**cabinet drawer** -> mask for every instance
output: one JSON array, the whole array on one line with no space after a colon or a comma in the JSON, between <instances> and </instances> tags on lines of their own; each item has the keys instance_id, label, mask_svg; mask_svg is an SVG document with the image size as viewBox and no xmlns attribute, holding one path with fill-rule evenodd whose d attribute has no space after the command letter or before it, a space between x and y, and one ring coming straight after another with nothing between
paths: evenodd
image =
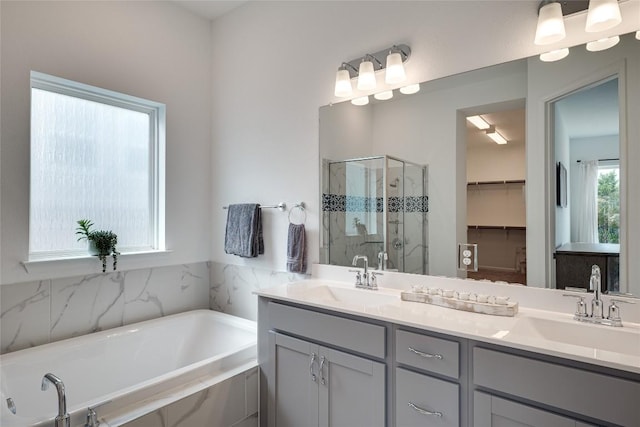
<instances>
[{"instance_id":1,"label":"cabinet drawer","mask_svg":"<svg viewBox=\"0 0 640 427\"><path fill-rule=\"evenodd\" d=\"M454 341L447 340L405 331L397 330L395 338L396 352L396 358L398 362L410 366L435 373L458 379L459 375L459 343Z\"/></svg>"},{"instance_id":2,"label":"cabinet drawer","mask_svg":"<svg viewBox=\"0 0 640 427\"><path fill-rule=\"evenodd\" d=\"M385 344L385 327L350 319L315 312L308 310L270 302L269 307L269 321L274 329L305 337L312 340L326 343L382 359L386 357Z\"/></svg>"},{"instance_id":3,"label":"cabinet drawer","mask_svg":"<svg viewBox=\"0 0 640 427\"><path fill-rule=\"evenodd\" d=\"M640 383L633 381L524 357L476 347L473 351L473 379L475 384L484 387L575 413L616 424L628 426L637 425L640 418L640 408L637 403L640 395Z\"/></svg>"},{"instance_id":4,"label":"cabinet drawer","mask_svg":"<svg viewBox=\"0 0 640 427\"><path fill-rule=\"evenodd\" d=\"M459 427L459 386L449 382L413 372L400 368L396 368L396 427L435 426L444 426ZM431 415L427 412L438 412L442 416Z\"/></svg>"}]
</instances>

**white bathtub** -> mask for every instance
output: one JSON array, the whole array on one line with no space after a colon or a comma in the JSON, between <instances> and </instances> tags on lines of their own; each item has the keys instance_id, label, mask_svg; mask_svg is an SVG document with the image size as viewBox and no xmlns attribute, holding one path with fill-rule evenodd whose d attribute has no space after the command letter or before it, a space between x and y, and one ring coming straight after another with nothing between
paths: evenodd
<instances>
[{"instance_id":1,"label":"white bathtub","mask_svg":"<svg viewBox=\"0 0 640 427\"><path fill-rule=\"evenodd\" d=\"M1 388L2 395L0 425L4 427L52 426L58 407L55 387L50 386L49 390L41 391L41 381L44 374L52 372L66 384L67 412L71 414L73 426L83 426L86 419L87 407L111 401L97 410L101 425L117 426L256 367L256 323L210 310L196 310L108 330L10 353L0 356ZM15 415L10 412L6 402L8 398L13 399L17 411Z\"/></svg>"}]
</instances>

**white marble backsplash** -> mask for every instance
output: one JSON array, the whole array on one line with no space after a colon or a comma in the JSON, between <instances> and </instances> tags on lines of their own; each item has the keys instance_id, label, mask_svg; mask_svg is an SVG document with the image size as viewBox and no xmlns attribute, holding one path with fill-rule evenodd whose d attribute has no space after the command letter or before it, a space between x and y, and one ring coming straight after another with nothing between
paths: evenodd
<instances>
[{"instance_id":1,"label":"white marble backsplash","mask_svg":"<svg viewBox=\"0 0 640 427\"><path fill-rule=\"evenodd\" d=\"M210 309L223 312L252 320L257 320L257 296L251 293L255 290L267 288L289 282L303 280L311 276L256 268L218 263L213 262L210 269L211 275L210 302Z\"/></svg>"},{"instance_id":2,"label":"white marble backsplash","mask_svg":"<svg viewBox=\"0 0 640 427\"><path fill-rule=\"evenodd\" d=\"M4 285L0 286L0 352L4 353L59 340L189 310L209 308L210 263L201 263L99 274L68 278Z\"/></svg>"}]
</instances>

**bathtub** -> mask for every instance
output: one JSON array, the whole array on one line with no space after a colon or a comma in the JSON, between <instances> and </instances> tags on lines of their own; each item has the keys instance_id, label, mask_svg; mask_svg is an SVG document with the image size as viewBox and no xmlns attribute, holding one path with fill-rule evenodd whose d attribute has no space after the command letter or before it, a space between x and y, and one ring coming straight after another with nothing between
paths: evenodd
<instances>
[{"instance_id":1,"label":"bathtub","mask_svg":"<svg viewBox=\"0 0 640 427\"><path fill-rule=\"evenodd\" d=\"M102 426L118 426L257 367L256 354L257 335L255 322L208 310L196 310L129 325L14 352L0 356L1 384L2 399L0 425L4 427L52 426L58 407L55 386L41 392L41 382L44 374L51 372L63 381L66 389L67 411L71 416L73 426L84 426L88 407L108 402L96 410ZM9 397L15 402L16 414L11 413L6 402Z\"/></svg>"}]
</instances>

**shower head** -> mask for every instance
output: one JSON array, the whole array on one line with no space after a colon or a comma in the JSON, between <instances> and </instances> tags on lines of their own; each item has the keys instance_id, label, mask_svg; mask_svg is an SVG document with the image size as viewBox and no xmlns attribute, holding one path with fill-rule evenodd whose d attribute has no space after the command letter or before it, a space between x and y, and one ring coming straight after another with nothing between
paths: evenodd
<instances>
[{"instance_id":1,"label":"shower head","mask_svg":"<svg viewBox=\"0 0 640 427\"><path fill-rule=\"evenodd\" d=\"M389 185L390 187L395 188L398 186L400 179L396 177Z\"/></svg>"}]
</instances>

